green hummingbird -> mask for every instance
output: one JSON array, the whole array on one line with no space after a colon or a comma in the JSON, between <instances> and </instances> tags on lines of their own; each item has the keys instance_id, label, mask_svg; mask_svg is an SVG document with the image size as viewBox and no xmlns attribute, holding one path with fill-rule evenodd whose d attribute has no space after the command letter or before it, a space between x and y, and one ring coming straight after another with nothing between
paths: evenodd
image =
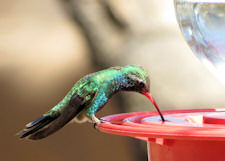
<instances>
[{"instance_id":1,"label":"green hummingbird","mask_svg":"<svg viewBox=\"0 0 225 161\"><path fill-rule=\"evenodd\" d=\"M92 122L96 124L100 124L105 120L98 119L95 115L95 113L102 109L109 100L113 95L120 91L131 91L140 93L144 95L150 99L155 106L159 113L161 117L162 121L165 121L158 107L150 93L150 81L148 73L140 66L132 65L124 67L113 67L90 74L85 76L79 80L62 100L55 106L41 117L26 125L26 128L16 134L22 134L21 139L26 138L36 140L44 138L50 135L58 130L70 122L75 121L79 123L83 122L88 121Z\"/></svg>"}]
</instances>

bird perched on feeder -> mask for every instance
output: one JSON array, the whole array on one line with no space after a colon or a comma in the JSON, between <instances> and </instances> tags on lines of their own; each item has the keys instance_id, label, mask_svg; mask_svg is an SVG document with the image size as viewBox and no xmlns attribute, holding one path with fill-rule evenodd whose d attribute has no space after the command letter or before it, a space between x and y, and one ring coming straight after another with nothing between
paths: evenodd
<instances>
[{"instance_id":1,"label":"bird perched on feeder","mask_svg":"<svg viewBox=\"0 0 225 161\"><path fill-rule=\"evenodd\" d=\"M79 123L89 121L100 125L103 120L98 119L95 115L95 113L102 109L109 100L113 95L120 91L131 91L140 93L144 95L150 99L155 106L159 113L161 117L162 121L165 121L153 98L150 93L150 81L148 73L141 66L130 65L125 67L114 67L110 68L90 74L80 79L63 99L63 100L50 110L41 117L34 121L26 125L26 128L17 134L24 134L19 138L26 138L36 140L44 138L50 135L58 130L64 126L71 121L75 121Z\"/></svg>"}]
</instances>

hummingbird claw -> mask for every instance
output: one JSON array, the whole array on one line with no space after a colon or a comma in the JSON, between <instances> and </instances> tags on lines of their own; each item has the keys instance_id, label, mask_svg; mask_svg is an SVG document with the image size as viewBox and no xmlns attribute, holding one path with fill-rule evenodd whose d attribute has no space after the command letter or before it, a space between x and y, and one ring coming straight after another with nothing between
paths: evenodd
<instances>
[{"instance_id":1,"label":"hummingbird claw","mask_svg":"<svg viewBox=\"0 0 225 161\"><path fill-rule=\"evenodd\" d=\"M101 119L100 118L100 122L98 123L94 123L94 128L98 130L99 130L100 127L102 123L111 123L105 120ZM97 127L95 126L98 125Z\"/></svg>"}]
</instances>

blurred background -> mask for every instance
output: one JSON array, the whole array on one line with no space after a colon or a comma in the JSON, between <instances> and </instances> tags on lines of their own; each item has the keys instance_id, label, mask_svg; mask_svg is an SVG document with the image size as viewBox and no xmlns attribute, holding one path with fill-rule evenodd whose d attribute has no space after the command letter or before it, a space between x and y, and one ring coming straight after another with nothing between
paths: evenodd
<instances>
[{"instance_id":1,"label":"blurred background","mask_svg":"<svg viewBox=\"0 0 225 161\"><path fill-rule=\"evenodd\" d=\"M0 2L0 121L0 160L5 161L39 161L43 160L54 161L84 161L88 160L101 161L132 161L147 160L145 142L126 137L104 134L94 129L92 124L88 123L80 124L70 124L50 137L39 141L20 140L14 135L23 128L25 124L39 117L60 101L77 81L86 74L117 65L124 66L130 64L140 64L149 71L151 78L151 92L162 110L205 108L216 108L225 107L225 88L218 81L201 63L195 56L182 37L175 16L172 0L116 0L47 0L43 1L35 0L9 0ZM98 115L98 117L124 112L155 110L151 103L144 97L136 93L121 93L116 95Z\"/></svg>"}]
</instances>

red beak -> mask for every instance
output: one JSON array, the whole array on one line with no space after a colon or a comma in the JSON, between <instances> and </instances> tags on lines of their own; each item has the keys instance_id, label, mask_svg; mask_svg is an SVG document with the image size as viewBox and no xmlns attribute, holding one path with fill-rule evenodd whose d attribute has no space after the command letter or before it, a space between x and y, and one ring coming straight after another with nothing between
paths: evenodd
<instances>
[{"instance_id":1,"label":"red beak","mask_svg":"<svg viewBox=\"0 0 225 161\"><path fill-rule=\"evenodd\" d=\"M158 107L158 106L155 101L152 95L150 94L152 93L146 92L142 92L142 94L144 94L153 104L157 110L160 116L162 121L164 122L165 120L161 112Z\"/></svg>"}]
</instances>

